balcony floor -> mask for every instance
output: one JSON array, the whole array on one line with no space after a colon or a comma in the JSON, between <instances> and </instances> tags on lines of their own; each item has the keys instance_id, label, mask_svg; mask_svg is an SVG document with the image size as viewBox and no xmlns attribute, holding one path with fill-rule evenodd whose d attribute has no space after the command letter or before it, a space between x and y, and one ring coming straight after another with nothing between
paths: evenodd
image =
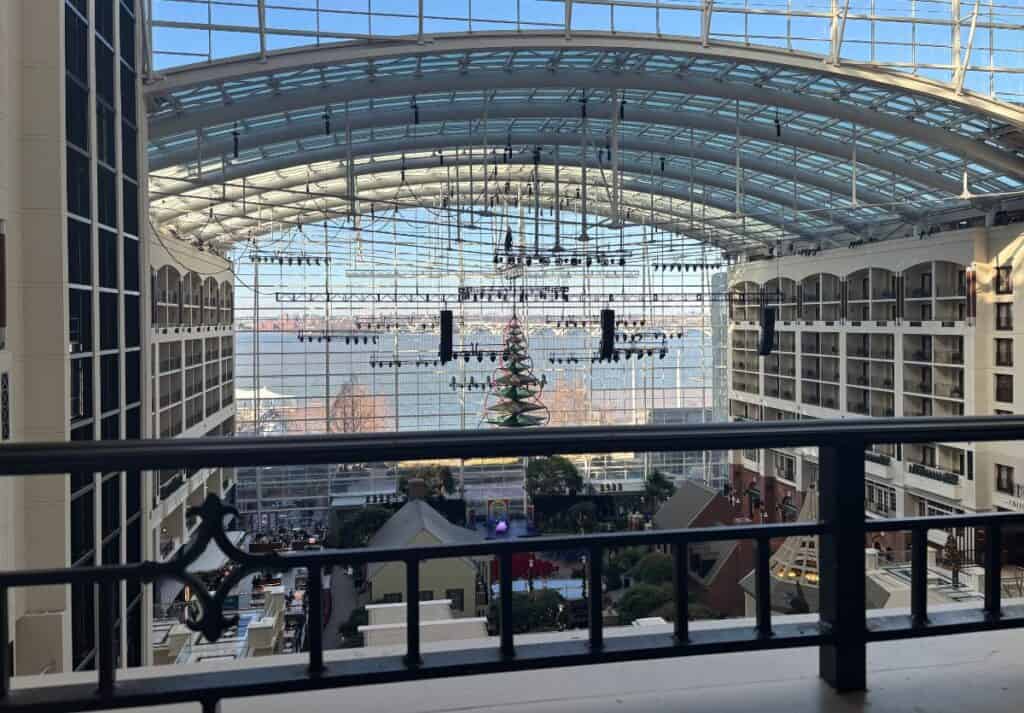
<instances>
[{"instance_id":1,"label":"balcony floor","mask_svg":"<svg viewBox=\"0 0 1024 713\"><path fill-rule=\"evenodd\" d=\"M656 660L393 684L245 699L225 700L221 705L221 713L279 713L283 710L311 713L361 712L414 713L523 713L648 713L750 713L840 713L866 711L929 713L1005 713L1018 710L1024 693L1024 629L871 644L868 649L868 693L837 695L817 677L818 650L813 648ZM199 704L184 704L144 710L165 713L198 713ZM185 667L160 667L146 672L168 675L176 669L209 670L227 666L202 664ZM327 652L326 661L366 656L366 649ZM268 665L268 659L248 659L235 665ZM566 638L567 634L525 636L521 639ZM305 657L283 656L277 660L292 663ZM58 675L46 678L50 682L71 678ZM132 679L143 671L121 673ZM586 636L581 632L571 632L568 637ZM624 631L607 630L613 636Z\"/></svg>"},{"instance_id":2,"label":"balcony floor","mask_svg":"<svg viewBox=\"0 0 1024 713\"><path fill-rule=\"evenodd\" d=\"M817 677L817 649L801 649L661 660L411 683L293 696L289 706L307 713L337 711L340 697L346 711L374 711L385 701L388 713L430 713L448 711L491 713L600 713L685 711L689 713L747 713L751 712L808 713L874 710L938 713L989 713L1017 710L1024 693L1024 631L1007 631L875 644L869 646L869 692L839 696ZM281 700L225 701L223 713L275 713L281 710Z\"/></svg>"}]
</instances>

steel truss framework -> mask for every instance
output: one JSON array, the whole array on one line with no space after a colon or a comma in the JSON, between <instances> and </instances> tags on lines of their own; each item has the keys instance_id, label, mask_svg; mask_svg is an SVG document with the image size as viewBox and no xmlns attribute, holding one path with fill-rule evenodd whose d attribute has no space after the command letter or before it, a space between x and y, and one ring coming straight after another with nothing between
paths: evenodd
<instances>
[{"instance_id":1,"label":"steel truss framework","mask_svg":"<svg viewBox=\"0 0 1024 713\"><path fill-rule=\"evenodd\" d=\"M154 6L146 0L144 15L149 32L144 35L144 65L147 71L193 62L207 62L248 52L263 59L273 50L348 41L386 40L406 36L428 43L440 32L561 31L568 37L580 31L642 32L654 37L679 37L698 41L705 46L731 42L749 46L768 46L794 53L813 53L832 66L850 62L920 75L1002 99L1018 102L1024 94L1016 77L1024 63L1024 54L1013 37L1024 28L1024 13L1014 0L874 0L858 3L842 0L804 0L796 5L790 0L569 0L517 0L508 3L434 2L427 0L390 0L385 4L344 0L170 0Z\"/></svg>"},{"instance_id":2,"label":"steel truss framework","mask_svg":"<svg viewBox=\"0 0 1024 713\"><path fill-rule=\"evenodd\" d=\"M217 242L262 234L321 205L320 216L337 218L362 210L364 200L418 206L415 196L400 194L411 185L434 184L460 196L461 205L490 204L500 186L536 169L549 194L556 165L567 183L597 183L608 190L591 190L586 211L620 222L649 223L733 250L794 239L830 242L906 235L926 224L1005 208L1024 188L1024 158L1019 150L1024 119L1019 108L924 79L848 65L829 64L793 53L618 34L521 32L437 37L431 42L352 43L231 60L172 72L149 85L151 194L155 227L182 236Z\"/></svg>"}]
</instances>

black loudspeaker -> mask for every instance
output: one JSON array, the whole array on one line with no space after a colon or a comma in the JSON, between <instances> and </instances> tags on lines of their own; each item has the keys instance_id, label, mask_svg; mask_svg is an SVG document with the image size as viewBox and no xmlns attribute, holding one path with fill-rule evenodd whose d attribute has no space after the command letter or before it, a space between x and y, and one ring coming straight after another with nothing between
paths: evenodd
<instances>
[{"instance_id":1,"label":"black loudspeaker","mask_svg":"<svg viewBox=\"0 0 1024 713\"><path fill-rule=\"evenodd\" d=\"M772 307L764 307L761 313L761 339L759 351L759 355L766 356L770 354L773 348L775 335L776 312L776 308Z\"/></svg>"},{"instance_id":2,"label":"black loudspeaker","mask_svg":"<svg viewBox=\"0 0 1024 713\"><path fill-rule=\"evenodd\" d=\"M600 358L603 360L612 360L615 348L615 314L614 310L604 308L601 312L601 329Z\"/></svg>"},{"instance_id":3,"label":"black loudspeaker","mask_svg":"<svg viewBox=\"0 0 1024 713\"><path fill-rule=\"evenodd\" d=\"M442 364L448 363L453 357L453 314L451 310L442 310L440 313L440 343L439 356Z\"/></svg>"}]
</instances>

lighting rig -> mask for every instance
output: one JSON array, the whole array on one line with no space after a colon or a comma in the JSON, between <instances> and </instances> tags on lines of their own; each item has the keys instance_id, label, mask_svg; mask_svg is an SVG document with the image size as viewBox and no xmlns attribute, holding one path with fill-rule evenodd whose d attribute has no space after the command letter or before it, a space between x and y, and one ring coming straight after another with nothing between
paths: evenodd
<instances>
[{"instance_id":1,"label":"lighting rig","mask_svg":"<svg viewBox=\"0 0 1024 713\"><path fill-rule=\"evenodd\" d=\"M577 319L569 318L553 319L549 318L545 320L545 325L560 328L577 328L594 327L601 328L601 320ZM645 326L647 320L642 318L625 318L615 320L615 326L621 328L633 327L633 328Z\"/></svg>"},{"instance_id":2,"label":"lighting rig","mask_svg":"<svg viewBox=\"0 0 1024 713\"><path fill-rule=\"evenodd\" d=\"M521 250L513 251L507 248L502 252L494 252L493 263L497 265L503 264L507 265L532 266L534 262L543 265L602 267L625 267L629 253L623 250L601 251L566 251L560 247L556 250L554 249L530 252Z\"/></svg>"},{"instance_id":3,"label":"lighting rig","mask_svg":"<svg viewBox=\"0 0 1024 713\"><path fill-rule=\"evenodd\" d=\"M363 320L355 320L356 329L363 330L370 330L380 332L405 332L418 330L424 332L428 332L435 331L438 327L436 319L432 318L418 319L414 318L410 318L404 321L381 319Z\"/></svg>"},{"instance_id":4,"label":"lighting rig","mask_svg":"<svg viewBox=\"0 0 1024 713\"><path fill-rule=\"evenodd\" d=\"M443 365L440 358L433 358L415 357L411 359L398 360L394 355L379 356L375 353L370 356L369 364L371 368L387 368L407 366L422 367L438 367ZM468 349L453 350L452 354L453 360L462 359L466 364L475 358L478 363L483 363L486 358L493 363L504 354L501 347L481 348L478 344Z\"/></svg>"},{"instance_id":5,"label":"lighting rig","mask_svg":"<svg viewBox=\"0 0 1024 713\"><path fill-rule=\"evenodd\" d=\"M627 342L631 343L642 342L646 340L653 340L660 341L663 345L669 337L669 334L663 331L643 331L641 332L617 332L615 335L615 340L621 342ZM670 333L673 338L676 336L676 333Z\"/></svg>"},{"instance_id":6,"label":"lighting rig","mask_svg":"<svg viewBox=\"0 0 1024 713\"><path fill-rule=\"evenodd\" d=\"M315 341L319 343L342 342L347 345L370 344L378 344L378 335L341 330L320 329L322 330L298 330L297 335L298 341L310 343Z\"/></svg>"},{"instance_id":7,"label":"lighting rig","mask_svg":"<svg viewBox=\"0 0 1024 713\"><path fill-rule=\"evenodd\" d=\"M496 301L509 301L526 302L531 300L548 301L569 301L569 286L536 285L527 287L502 286L460 287L458 291L458 302Z\"/></svg>"},{"instance_id":8,"label":"lighting rig","mask_svg":"<svg viewBox=\"0 0 1024 713\"><path fill-rule=\"evenodd\" d=\"M458 380L456 377L452 376L448 384L449 388L453 391L476 391L487 391L494 386L489 375L485 381L477 381L472 375L466 380Z\"/></svg>"},{"instance_id":9,"label":"lighting rig","mask_svg":"<svg viewBox=\"0 0 1024 713\"><path fill-rule=\"evenodd\" d=\"M673 263L653 263L651 267L654 271L685 272L716 271L721 269L721 263L699 263L675 262Z\"/></svg>"},{"instance_id":10,"label":"lighting rig","mask_svg":"<svg viewBox=\"0 0 1024 713\"><path fill-rule=\"evenodd\" d=\"M758 292L751 293L707 292L703 291L683 292L651 292L644 295L617 293L570 293L568 286L534 286L523 288L516 288L504 286L460 287L456 296L458 302L524 302L538 301L561 302L603 302L629 305L642 304L685 304L735 301L741 296L750 302L772 301ZM276 301L282 303L346 303L409 304L438 303L445 304L453 300L451 294L414 292L388 293L342 293L318 291L314 292L275 292Z\"/></svg>"},{"instance_id":11,"label":"lighting rig","mask_svg":"<svg viewBox=\"0 0 1024 713\"><path fill-rule=\"evenodd\" d=\"M274 253L254 253L251 257L251 261L256 264L299 265L327 265L331 263L331 257L322 255L314 255L303 252L297 253L291 253L278 252Z\"/></svg>"},{"instance_id":12,"label":"lighting rig","mask_svg":"<svg viewBox=\"0 0 1024 713\"><path fill-rule=\"evenodd\" d=\"M618 362L624 360L650 358L657 356L658 360L663 360L667 355L668 351L666 347L630 347L615 349L612 354L610 361ZM599 356L593 356L589 358L593 364L609 361L609 359L603 359Z\"/></svg>"}]
</instances>

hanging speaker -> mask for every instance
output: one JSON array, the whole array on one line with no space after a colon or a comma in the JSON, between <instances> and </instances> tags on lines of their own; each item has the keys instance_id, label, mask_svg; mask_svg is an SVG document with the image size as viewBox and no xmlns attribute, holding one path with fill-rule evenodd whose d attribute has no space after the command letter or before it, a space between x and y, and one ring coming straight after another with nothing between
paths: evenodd
<instances>
[{"instance_id":1,"label":"hanging speaker","mask_svg":"<svg viewBox=\"0 0 1024 713\"><path fill-rule=\"evenodd\" d=\"M611 360L614 354L615 320L615 314L614 310L608 309L601 310L601 327L600 358L603 360Z\"/></svg>"},{"instance_id":2,"label":"hanging speaker","mask_svg":"<svg viewBox=\"0 0 1024 713\"><path fill-rule=\"evenodd\" d=\"M776 314L776 308L772 307L763 307L761 314L761 339L759 351L759 355L766 356L770 354L774 345Z\"/></svg>"},{"instance_id":3,"label":"hanging speaker","mask_svg":"<svg viewBox=\"0 0 1024 713\"><path fill-rule=\"evenodd\" d=\"M440 344L439 355L441 363L445 364L452 360L453 356L453 314L451 310L442 310L440 313Z\"/></svg>"}]
</instances>

